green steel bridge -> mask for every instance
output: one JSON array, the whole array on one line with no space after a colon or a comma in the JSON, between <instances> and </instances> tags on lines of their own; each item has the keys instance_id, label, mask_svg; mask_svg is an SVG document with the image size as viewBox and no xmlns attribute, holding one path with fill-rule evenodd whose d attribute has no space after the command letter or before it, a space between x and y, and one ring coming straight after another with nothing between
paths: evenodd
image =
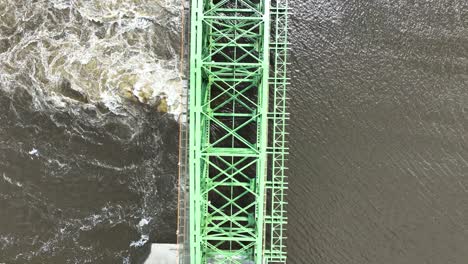
<instances>
[{"instance_id":1,"label":"green steel bridge","mask_svg":"<svg viewBox=\"0 0 468 264\"><path fill-rule=\"evenodd\" d=\"M288 0L191 0L190 14L190 76L188 94L188 129L181 134L181 145L183 149L180 162L181 186L179 197L179 252L178 263L191 264L218 263L245 264L286 263L285 236L286 212L285 192L287 188L285 163L288 150L286 144L287 104L286 89L289 80L286 75L288 48Z\"/></svg>"}]
</instances>

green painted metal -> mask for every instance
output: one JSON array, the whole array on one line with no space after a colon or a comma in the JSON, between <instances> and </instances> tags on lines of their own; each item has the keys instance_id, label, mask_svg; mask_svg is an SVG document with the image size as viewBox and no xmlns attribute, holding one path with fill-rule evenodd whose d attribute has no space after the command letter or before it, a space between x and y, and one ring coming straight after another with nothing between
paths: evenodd
<instances>
[{"instance_id":1,"label":"green painted metal","mask_svg":"<svg viewBox=\"0 0 468 264\"><path fill-rule=\"evenodd\" d=\"M287 56L287 1L261 0L191 0L191 21L188 160L189 188L189 247L191 264L218 263L243 264L286 263L284 240L286 178L285 174L286 135L286 87L288 80L286 76Z\"/></svg>"},{"instance_id":2,"label":"green painted metal","mask_svg":"<svg viewBox=\"0 0 468 264\"><path fill-rule=\"evenodd\" d=\"M267 176L268 209L266 219L265 244L266 242L265 263L286 263L285 229L284 228L287 220L285 208L287 204L285 200L287 187L286 170L286 157L288 150L286 138L287 136L286 128L289 117L287 110L287 98L286 94L289 81L287 76L288 36L288 15L289 9L287 0L277 0L272 6L271 18L272 24L272 41L270 44L270 51L273 63L270 74L270 86L274 96L270 102L272 111L270 117L272 127L269 142L269 163L271 171Z\"/></svg>"}]
</instances>

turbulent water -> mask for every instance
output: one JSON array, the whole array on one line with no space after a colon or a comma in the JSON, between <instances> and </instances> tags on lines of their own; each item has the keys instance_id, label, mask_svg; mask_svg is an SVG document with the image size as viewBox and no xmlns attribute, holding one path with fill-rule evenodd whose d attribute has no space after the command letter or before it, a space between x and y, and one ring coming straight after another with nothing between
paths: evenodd
<instances>
[{"instance_id":1,"label":"turbulent water","mask_svg":"<svg viewBox=\"0 0 468 264\"><path fill-rule=\"evenodd\" d=\"M464 0L385 0L365 1L333 0L290 0L292 9L291 24L291 125L289 129L291 143L288 242L289 264L467 264L468 255L468 2ZM179 91L180 2L173 0L0 0L0 263L17 264L91 263L95 264L140 263L147 253L149 242L175 242L177 148L177 117L180 110Z\"/></svg>"},{"instance_id":2,"label":"turbulent water","mask_svg":"<svg viewBox=\"0 0 468 264\"><path fill-rule=\"evenodd\" d=\"M177 117L180 110L179 95L181 83L178 72L181 23L180 2L172 0L54 0L45 1L15 0L0 0L0 263L138 263L147 255L149 242L174 242L175 234L177 151Z\"/></svg>"}]
</instances>

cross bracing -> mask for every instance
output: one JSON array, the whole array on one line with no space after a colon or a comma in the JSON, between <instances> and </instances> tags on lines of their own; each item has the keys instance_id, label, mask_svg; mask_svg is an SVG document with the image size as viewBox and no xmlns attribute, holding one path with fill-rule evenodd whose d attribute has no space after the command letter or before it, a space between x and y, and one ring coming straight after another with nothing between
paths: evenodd
<instances>
[{"instance_id":1,"label":"cross bracing","mask_svg":"<svg viewBox=\"0 0 468 264\"><path fill-rule=\"evenodd\" d=\"M285 254L283 226L286 222L284 197L286 188L285 175L285 156L287 152L285 137L287 115L286 111L287 11L287 3L267 0L192 0L191 15L189 118L188 166L189 172L189 240L190 264L211 263L256 263L285 263Z\"/></svg>"}]
</instances>

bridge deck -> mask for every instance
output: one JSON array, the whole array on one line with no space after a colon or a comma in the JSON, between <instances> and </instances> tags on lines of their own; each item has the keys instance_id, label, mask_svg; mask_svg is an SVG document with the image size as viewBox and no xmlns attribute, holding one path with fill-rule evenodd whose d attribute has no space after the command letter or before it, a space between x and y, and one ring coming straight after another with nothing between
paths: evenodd
<instances>
[{"instance_id":1,"label":"bridge deck","mask_svg":"<svg viewBox=\"0 0 468 264\"><path fill-rule=\"evenodd\" d=\"M189 254L189 258L179 258L179 263L201 264L206 263L284 263L286 259L283 228L286 221L284 196L286 187L285 170L285 156L287 152L285 133L287 115L286 111L287 9L287 1L253 0L193 0L191 6L190 78L189 103L188 161L189 189L189 219L187 246L182 254Z\"/></svg>"}]
</instances>

